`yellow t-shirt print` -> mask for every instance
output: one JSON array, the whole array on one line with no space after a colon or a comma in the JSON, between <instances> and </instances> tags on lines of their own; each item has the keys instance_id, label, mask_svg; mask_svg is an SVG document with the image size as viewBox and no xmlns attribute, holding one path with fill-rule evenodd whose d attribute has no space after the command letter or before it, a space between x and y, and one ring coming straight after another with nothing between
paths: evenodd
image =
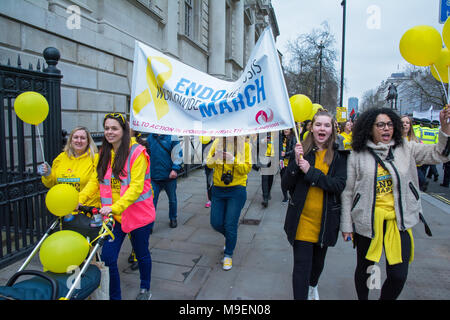
<instances>
[{"instance_id":1,"label":"yellow t-shirt print","mask_svg":"<svg viewBox=\"0 0 450 320\"><path fill-rule=\"evenodd\" d=\"M381 165L378 165L377 175L376 192L376 199L377 207L380 207L386 210L390 210L394 211L394 203L393 188L393 184L392 177L389 171L385 170ZM394 214L395 217L395 211Z\"/></svg>"}]
</instances>

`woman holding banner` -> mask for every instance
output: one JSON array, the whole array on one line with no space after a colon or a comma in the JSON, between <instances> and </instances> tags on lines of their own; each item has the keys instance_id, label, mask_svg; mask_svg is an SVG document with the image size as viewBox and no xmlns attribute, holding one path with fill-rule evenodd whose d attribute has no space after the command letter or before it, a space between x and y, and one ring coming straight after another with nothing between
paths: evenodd
<instances>
[{"instance_id":1,"label":"woman holding banner","mask_svg":"<svg viewBox=\"0 0 450 320\"><path fill-rule=\"evenodd\" d=\"M284 229L287 235L288 240L293 247L294 260L293 275L293 287L294 299L315 300L319 299L317 288L318 281L324 266L326 253L329 246L334 246L338 238L340 215L340 194L346 185L346 163L348 151L340 150L335 142L336 138L336 130L332 116L324 110L320 110L313 117L310 132L302 143L297 143L294 150L295 156L295 161L290 161L285 173L282 178L282 187L288 189L291 197L287 211Z\"/></svg>"},{"instance_id":2,"label":"woman holding banner","mask_svg":"<svg viewBox=\"0 0 450 320\"><path fill-rule=\"evenodd\" d=\"M135 141L131 141L129 125L121 113L110 113L105 115L103 123L105 136L102 144L97 167L88 184L79 195L79 200L82 204L100 192L102 207L99 212L103 215L108 215L112 213L116 222L113 229L113 241L106 241L103 246L102 257L109 269L110 277L110 300L121 300L120 277L117 262L121 246L126 235L130 232L132 246L138 260L140 276L140 291L136 298L138 300L147 300L151 298L150 287L152 262L149 247L150 224L155 220L155 214L150 177L150 160L145 147Z\"/></svg>"},{"instance_id":3,"label":"woman holding banner","mask_svg":"<svg viewBox=\"0 0 450 320\"><path fill-rule=\"evenodd\" d=\"M217 231L223 234L225 238L225 243L223 265L223 270L230 270L232 267L232 257L236 244L239 219L241 211L245 203L247 196L246 190L247 176L252 167L251 162L251 150L250 145L244 136L236 137L216 138L213 143L208 154L206 163L209 168L214 169L212 193L211 213L210 222L212 227Z\"/></svg>"}]
</instances>

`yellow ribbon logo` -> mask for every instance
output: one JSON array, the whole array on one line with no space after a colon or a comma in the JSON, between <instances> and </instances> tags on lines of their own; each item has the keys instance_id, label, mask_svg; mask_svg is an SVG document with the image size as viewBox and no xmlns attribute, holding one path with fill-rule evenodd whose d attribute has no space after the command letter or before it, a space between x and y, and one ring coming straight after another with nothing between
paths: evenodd
<instances>
[{"instance_id":1,"label":"yellow ribbon logo","mask_svg":"<svg viewBox=\"0 0 450 320\"><path fill-rule=\"evenodd\" d=\"M151 102L153 97L157 118L159 120L165 115L169 112L169 107L167 102L164 98L164 94L162 92L159 98L158 95L158 87L163 88L165 82L171 77L172 73L172 66L170 62L166 59L161 57L148 57L147 61L146 76L147 83L149 88L145 90L135 97L133 101L133 109L135 116L146 106ZM163 64L169 68L169 70L165 72L162 72L155 76L152 66L152 61L156 61L155 60Z\"/></svg>"}]
</instances>

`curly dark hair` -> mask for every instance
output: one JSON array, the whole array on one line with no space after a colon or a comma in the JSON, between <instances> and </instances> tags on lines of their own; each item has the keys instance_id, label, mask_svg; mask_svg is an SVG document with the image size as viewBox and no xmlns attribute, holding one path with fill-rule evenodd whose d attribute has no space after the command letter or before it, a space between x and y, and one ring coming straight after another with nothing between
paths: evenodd
<instances>
[{"instance_id":1,"label":"curly dark hair","mask_svg":"<svg viewBox=\"0 0 450 320\"><path fill-rule=\"evenodd\" d=\"M372 140L372 134L373 126L379 114L385 114L390 118L394 125L394 129L392 138L394 141L394 148L403 144L402 131L402 124L400 116L396 112L391 109L387 108L372 108L367 110L360 114L355 123L353 127L352 134L353 138L352 145L352 149L357 152L365 150L368 139Z\"/></svg>"}]
</instances>

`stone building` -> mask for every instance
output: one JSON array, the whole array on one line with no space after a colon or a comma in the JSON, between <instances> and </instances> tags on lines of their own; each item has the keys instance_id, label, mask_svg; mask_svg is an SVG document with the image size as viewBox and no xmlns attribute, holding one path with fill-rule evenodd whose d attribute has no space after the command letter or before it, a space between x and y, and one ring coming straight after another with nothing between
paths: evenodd
<instances>
[{"instance_id":1,"label":"stone building","mask_svg":"<svg viewBox=\"0 0 450 320\"><path fill-rule=\"evenodd\" d=\"M0 13L0 64L6 64L8 60L16 61L19 53L23 67L36 63L39 58L43 63L42 52L47 47L56 47L62 55L57 66L63 75L61 92L62 114L62 128L70 131L75 125L84 125L94 132L102 131L103 115L108 112L129 113L135 39L140 41L197 69L226 80L235 80L240 75L255 43L266 26L271 25L275 38L280 34L271 0L1 0Z\"/></svg>"}]
</instances>

